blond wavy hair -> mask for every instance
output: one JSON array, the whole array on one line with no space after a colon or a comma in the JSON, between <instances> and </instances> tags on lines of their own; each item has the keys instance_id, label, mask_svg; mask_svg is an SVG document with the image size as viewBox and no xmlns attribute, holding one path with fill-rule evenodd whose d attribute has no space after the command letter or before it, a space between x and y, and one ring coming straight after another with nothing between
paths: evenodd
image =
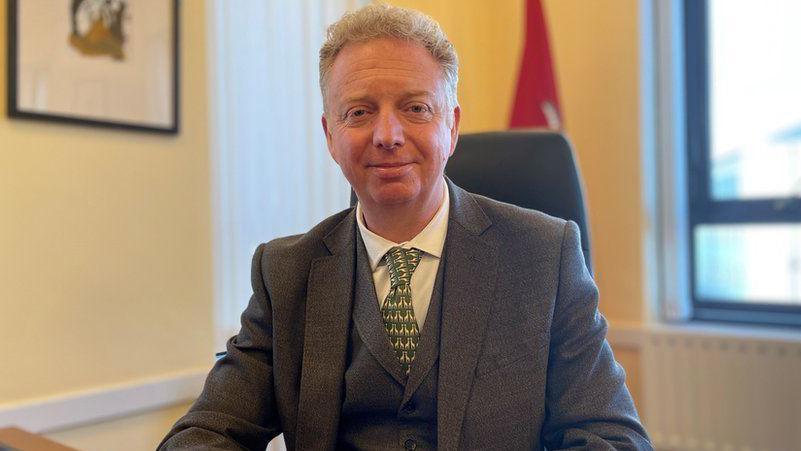
<instances>
[{"instance_id":1,"label":"blond wavy hair","mask_svg":"<svg viewBox=\"0 0 801 451\"><path fill-rule=\"evenodd\" d=\"M321 92L325 103L329 73L339 52L349 43L385 38L394 38L416 42L425 47L441 67L446 85L446 100L450 111L457 106L458 58L454 47L436 21L430 17L418 11L384 4L371 4L354 11L346 13L342 18L328 27L325 41L319 51L319 80Z\"/></svg>"}]
</instances>

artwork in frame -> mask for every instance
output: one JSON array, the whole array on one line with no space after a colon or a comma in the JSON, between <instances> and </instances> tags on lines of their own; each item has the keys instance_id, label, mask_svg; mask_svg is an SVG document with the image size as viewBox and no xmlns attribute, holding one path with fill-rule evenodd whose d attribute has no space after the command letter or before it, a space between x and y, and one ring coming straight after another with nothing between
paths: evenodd
<instances>
[{"instance_id":1,"label":"artwork in frame","mask_svg":"<svg viewBox=\"0 0 801 451\"><path fill-rule=\"evenodd\" d=\"M8 113L10 117L53 121L176 134L179 127L178 76L178 0L8 0Z\"/></svg>"}]
</instances>

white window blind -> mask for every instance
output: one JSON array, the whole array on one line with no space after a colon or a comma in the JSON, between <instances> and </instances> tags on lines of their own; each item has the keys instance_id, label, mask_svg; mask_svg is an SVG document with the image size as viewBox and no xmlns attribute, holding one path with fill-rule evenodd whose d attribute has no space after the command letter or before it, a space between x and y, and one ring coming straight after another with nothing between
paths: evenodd
<instances>
[{"instance_id":1,"label":"white window blind","mask_svg":"<svg viewBox=\"0 0 801 451\"><path fill-rule=\"evenodd\" d=\"M280 236L302 233L327 216L349 205L349 186L328 154L320 122L322 107L318 84L318 50L323 41L326 27L346 11L366 4L366 0L277 0L263 1L241 0L208 0L208 31L211 127L211 166L213 182L216 309L215 313L216 349L221 350L225 341L239 329L239 317L250 296L250 267L252 254L258 244Z\"/></svg>"}]
</instances>

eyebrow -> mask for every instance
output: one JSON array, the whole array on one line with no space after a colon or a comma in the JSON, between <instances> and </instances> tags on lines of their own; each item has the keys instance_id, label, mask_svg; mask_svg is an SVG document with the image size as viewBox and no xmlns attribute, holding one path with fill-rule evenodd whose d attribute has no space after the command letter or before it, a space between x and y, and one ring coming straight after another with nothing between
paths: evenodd
<instances>
[{"instance_id":1,"label":"eyebrow","mask_svg":"<svg viewBox=\"0 0 801 451\"><path fill-rule=\"evenodd\" d=\"M401 98L403 100L415 97L428 97L433 98L435 97L433 93L429 91L425 90L419 90L415 91L411 91L403 95ZM370 102L371 100L370 96L366 94L353 95L354 96L343 99L343 104L345 105L356 102Z\"/></svg>"},{"instance_id":2,"label":"eyebrow","mask_svg":"<svg viewBox=\"0 0 801 451\"><path fill-rule=\"evenodd\" d=\"M429 97L435 97L433 93L425 90L421 90L419 91L414 91L410 92L403 97L405 98L416 97L420 96Z\"/></svg>"}]
</instances>

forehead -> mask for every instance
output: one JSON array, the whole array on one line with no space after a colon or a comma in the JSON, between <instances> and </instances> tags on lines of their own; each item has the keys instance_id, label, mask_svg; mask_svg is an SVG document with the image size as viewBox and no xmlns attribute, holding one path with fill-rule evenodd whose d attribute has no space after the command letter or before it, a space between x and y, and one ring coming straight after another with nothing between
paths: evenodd
<instances>
[{"instance_id":1,"label":"forehead","mask_svg":"<svg viewBox=\"0 0 801 451\"><path fill-rule=\"evenodd\" d=\"M328 90L333 99L353 91L372 91L399 88L434 92L442 87L444 79L441 67L428 50L419 43L397 39L381 39L347 44L338 54L332 66L328 82Z\"/></svg>"}]
</instances>

